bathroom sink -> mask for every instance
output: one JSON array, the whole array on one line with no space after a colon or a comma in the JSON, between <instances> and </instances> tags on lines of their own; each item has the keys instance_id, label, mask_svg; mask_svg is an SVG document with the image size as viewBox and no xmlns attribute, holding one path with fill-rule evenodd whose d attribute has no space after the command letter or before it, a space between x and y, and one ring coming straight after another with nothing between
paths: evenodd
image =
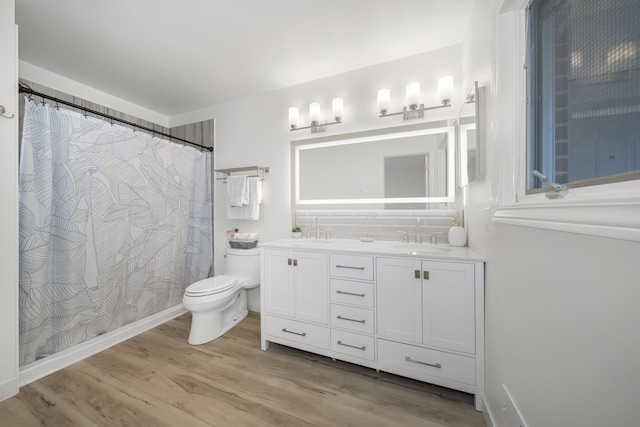
<instances>
[{"instance_id":1,"label":"bathroom sink","mask_svg":"<svg viewBox=\"0 0 640 427\"><path fill-rule=\"evenodd\" d=\"M311 246L324 245L330 243L330 241L328 240L324 240L306 239L302 240L294 239L291 244L294 246Z\"/></svg>"},{"instance_id":2,"label":"bathroom sink","mask_svg":"<svg viewBox=\"0 0 640 427\"><path fill-rule=\"evenodd\" d=\"M446 252L450 250L450 248L445 246L440 246L428 244L402 244L394 246L395 249L403 250L403 253L417 255L427 253L437 253Z\"/></svg>"}]
</instances>

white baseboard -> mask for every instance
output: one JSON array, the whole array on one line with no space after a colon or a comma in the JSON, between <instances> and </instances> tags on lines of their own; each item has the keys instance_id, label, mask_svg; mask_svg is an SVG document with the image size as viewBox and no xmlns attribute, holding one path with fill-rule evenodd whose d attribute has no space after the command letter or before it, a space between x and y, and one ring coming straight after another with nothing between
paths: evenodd
<instances>
[{"instance_id":1,"label":"white baseboard","mask_svg":"<svg viewBox=\"0 0 640 427\"><path fill-rule=\"evenodd\" d=\"M95 354L177 317L188 311L180 304L170 308L87 341L20 368L18 382L21 387ZM0 394L2 389L0 385Z\"/></svg>"},{"instance_id":2,"label":"white baseboard","mask_svg":"<svg viewBox=\"0 0 640 427\"><path fill-rule=\"evenodd\" d=\"M494 427L496 424L492 412L488 406L486 401L483 398L483 417L485 422L485 426L488 427Z\"/></svg>"},{"instance_id":3,"label":"white baseboard","mask_svg":"<svg viewBox=\"0 0 640 427\"><path fill-rule=\"evenodd\" d=\"M0 402L5 400L18 394L18 381L16 377L0 385Z\"/></svg>"}]
</instances>

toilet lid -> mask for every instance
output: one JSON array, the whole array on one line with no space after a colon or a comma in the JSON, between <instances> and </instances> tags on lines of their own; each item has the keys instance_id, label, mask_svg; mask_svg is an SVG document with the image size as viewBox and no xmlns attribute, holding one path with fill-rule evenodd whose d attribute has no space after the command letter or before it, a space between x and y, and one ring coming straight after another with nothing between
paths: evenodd
<instances>
[{"instance_id":1,"label":"toilet lid","mask_svg":"<svg viewBox=\"0 0 640 427\"><path fill-rule=\"evenodd\" d=\"M188 286L185 291L185 294L191 296L200 296L223 292L233 287L237 283L237 278L223 275L203 279Z\"/></svg>"}]
</instances>

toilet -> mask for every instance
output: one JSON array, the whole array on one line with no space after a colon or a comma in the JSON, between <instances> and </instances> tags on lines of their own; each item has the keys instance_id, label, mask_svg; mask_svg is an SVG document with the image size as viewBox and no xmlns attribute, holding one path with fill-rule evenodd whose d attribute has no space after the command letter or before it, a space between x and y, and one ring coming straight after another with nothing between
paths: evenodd
<instances>
[{"instance_id":1,"label":"toilet","mask_svg":"<svg viewBox=\"0 0 640 427\"><path fill-rule=\"evenodd\" d=\"M192 312L192 322L188 342L192 345L200 345L211 341L221 336L246 317L248 313L246 290L259 286L260 280L260 249L237 249L227 248L225 253L224 274L203 279L192 284L186 288L183 298L183 304L186 309Z\"/></svg>"}]
</instances>

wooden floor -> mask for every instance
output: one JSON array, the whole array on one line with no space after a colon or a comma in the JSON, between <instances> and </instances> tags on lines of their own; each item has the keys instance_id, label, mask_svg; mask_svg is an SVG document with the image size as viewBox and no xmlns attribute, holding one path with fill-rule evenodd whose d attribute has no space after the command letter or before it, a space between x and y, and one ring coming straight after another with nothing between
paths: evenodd
<instances>
[{"instance_id":1,"label":"wooden floor","mask_svg":"<svg viewBox=\"0 0 640 427\"><path fill-rule=\"evenodd\" d=\"M474 410L472 396L446 389L273 344L267 353L260 350L260 318L252 313L239 325L217 340L201 346L190 346L186 343L191 317L187 314L22 388L17 396L0 403L0 426L173 426L476 426L484 426L482 415Z\"/></svg>"}]
</instances>

